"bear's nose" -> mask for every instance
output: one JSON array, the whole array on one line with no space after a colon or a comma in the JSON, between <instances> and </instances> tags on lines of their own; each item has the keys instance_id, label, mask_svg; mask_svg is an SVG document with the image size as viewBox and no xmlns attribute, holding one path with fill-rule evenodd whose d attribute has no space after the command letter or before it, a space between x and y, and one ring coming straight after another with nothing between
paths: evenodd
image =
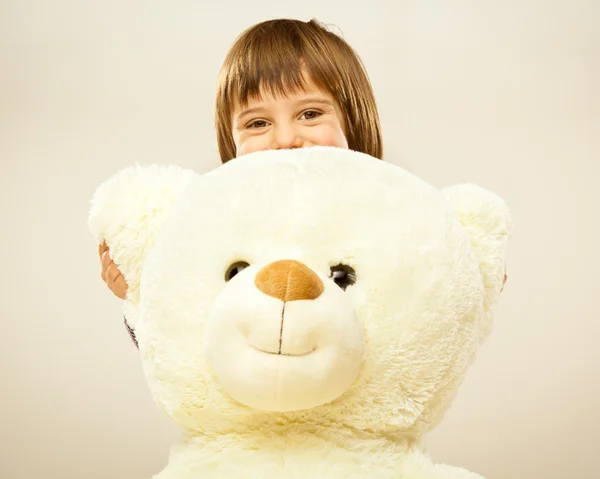
<instances>
[{"instance_id":1,"label":"bear's nose","mask_svg":"<svg viewBox=\"0 0 600 479\"><path fill-rule=\"evenodd\" d=\"M255 283L259 290L268 295L286 302L298 300L313 300L318 298L324 290L324 286L321 280L312 270L302 263L294 260L281 260L272 263L262 268L257 274L255 279Z\"/></svg>"}]
</instances>

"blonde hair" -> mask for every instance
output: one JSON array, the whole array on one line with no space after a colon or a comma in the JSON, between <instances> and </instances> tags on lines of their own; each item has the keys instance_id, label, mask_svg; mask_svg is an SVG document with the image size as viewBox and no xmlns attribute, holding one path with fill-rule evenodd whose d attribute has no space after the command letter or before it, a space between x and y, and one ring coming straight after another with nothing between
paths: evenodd
<instances>
[{"instance_id":1,"label":"blonde hair","mask_svg":"<svg viewBox=\"0 0 600 479\"><path fill-rule=\"evenodd\" d=\"M275 96L284 95L306 88L304 71L317 87L331 94L339 106L343 115L346 136L349 148L381 159L383 154L381 129L372 87L362 61L351 47L340 37L329 31L314 19L307 22L290 19L275 19L256 24L245 31L236 41L225 58L219 77L216 98L215 122L219 152L223 163L232 159L237 155L232 133L232 119L234 107L237 101L244 108L250 98L259 98L261 89Z\"/></svg>"}]
</instances>

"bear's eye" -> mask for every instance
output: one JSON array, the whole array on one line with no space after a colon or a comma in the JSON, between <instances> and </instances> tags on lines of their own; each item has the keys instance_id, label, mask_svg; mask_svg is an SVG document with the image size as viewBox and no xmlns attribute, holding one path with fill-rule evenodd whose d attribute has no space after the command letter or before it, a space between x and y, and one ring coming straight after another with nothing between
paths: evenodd
<instances>
[{"instance_id":1,"label":"bear's eye","mask_svg":"<svg viewBox=\"0 0 600 479\"><path fill-rule=\"evenodd\" d=\"M343 264L339 264L330 268L331 273L330 276L337 285L343 290L352 285L356 282L356 275L355 271L352 267Z\"/></svg>"},{"instance_id":2,"label":"bear's eye","mask_svg":"<svg viewBox=\"0 0 600 479\"><path fill-rule=\"evenodd\" d=\"M249 267L249 263L248 263L244 261L239 261L230 265L227 270L225 274L225 279L227 282L229 281L235 276L242 271L248 267Z\"/></svg>"}]
</instances>

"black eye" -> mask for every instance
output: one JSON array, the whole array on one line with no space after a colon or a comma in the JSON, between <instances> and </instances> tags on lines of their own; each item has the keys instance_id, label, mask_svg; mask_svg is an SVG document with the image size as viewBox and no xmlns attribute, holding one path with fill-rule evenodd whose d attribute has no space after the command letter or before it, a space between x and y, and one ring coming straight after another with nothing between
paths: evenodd
<instances>
[{"instance_id":1,"label":"black eye","mask_svg":"<svg viewBox=\"0 0 600 479\"><path fill-rule=\"evenodd\" d=\"M339 264L330 268L331 273L330 277L341 289L346 290L346 288L352 285L356 282L356 275L355 271L352 267L343 264Z\"/></svg>"},{"instance_id":2,"label":"black eye","mask_svg":"<svg viewBox=\"0 0 600 479\"><path fill-rule=\"evenodd\" d=\"M225 274L225 281L229 281L235 276L242 271L248 267L249 267L249 263L248 263L244 261L239 261L230 265L227 270Z\"/></svg>"}]
</instances>

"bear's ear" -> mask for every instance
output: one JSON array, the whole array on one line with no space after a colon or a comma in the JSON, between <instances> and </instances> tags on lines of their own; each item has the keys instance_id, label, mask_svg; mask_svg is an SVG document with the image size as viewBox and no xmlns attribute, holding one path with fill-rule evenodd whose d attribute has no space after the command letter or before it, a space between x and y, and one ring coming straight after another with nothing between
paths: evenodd
<instances>
[{"instance_id":1,"label":"bear's ear","mask_svg":"<svg viewBox=\"0 0 600 479\"><path fill-rule=\"evenodd\" d=\"M200 176L192 171L173 166L150 165L130 167L119 172L98 187L92 197L88 220L89 228L99 244L106 242L113 260L118 266L128 285L128 289L125 307L127 321L133 328L137 319L137 305L139 301L139 291L140 273L145 257L156 241L164 223L174 205L194 176Z\"/></svg>"},{"instance_id":2,"label":"bear's ear","mask_svg":"<svg viewBox=\"0 0 600 479\"><path fill-rule=\"evenodd\" d=\"M481 187L470 184L461 184L442 189L441 193L469 235L474 252L479 260L485 294L484 307L487 315L489 315L498 296L502 290L505 281L507 244L511 234L512 222L509 209L505 202L497 195Z\"/></svg>"}]
</instances>

